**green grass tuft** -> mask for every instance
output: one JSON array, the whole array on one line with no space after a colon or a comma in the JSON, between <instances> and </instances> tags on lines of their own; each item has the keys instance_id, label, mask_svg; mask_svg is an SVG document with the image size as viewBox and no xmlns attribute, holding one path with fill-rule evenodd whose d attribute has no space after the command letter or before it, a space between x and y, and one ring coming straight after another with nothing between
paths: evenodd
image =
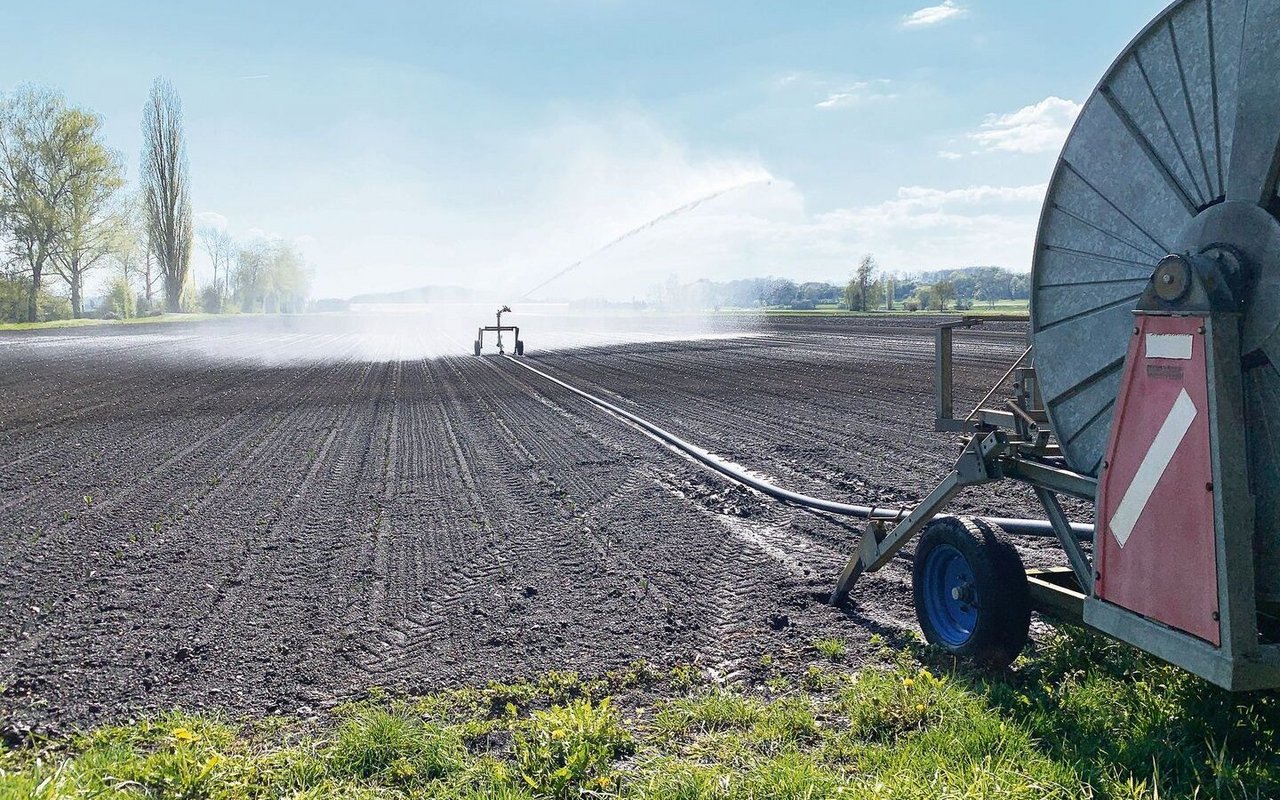
<instances>
[{"instance_id":1,"label":"green grass tuft","mask_svg":"<svg viewBox=\"0 0 1280 800\"><path fill-rule=\"evenodd\" d=\"M456 731L422 720L402 711L373 708L360 708L339 728L327 757L330 774L339 779L376 779L394 785L414 785L447 777L463 768L464 749Z\"/></svg>"},{"instance_id":2,"label":"green grass tuft","mask_svg":"<svg viewBox=\"0 0 1280 800\"><path fill-rule=\"evenodd\" d=\"M835 662L843 660L846 650L846 645L843 639L831 637L818 639L813 642L813 646L817 652L830 661Z\"/></svg>"},{"instance_id":3,"label":"green grass tuft","mask_svg":"<svg viewBox=\"0 0 1280 800\"><path fill-rule=\"evenodd\" d=\"M667 702L659 710L655 719L655 728L663 733L697 735L720 731L748 729L762 717L762 706L757 700L724 689L714 689L708 692Z\"/></svg>"}]
</instances>

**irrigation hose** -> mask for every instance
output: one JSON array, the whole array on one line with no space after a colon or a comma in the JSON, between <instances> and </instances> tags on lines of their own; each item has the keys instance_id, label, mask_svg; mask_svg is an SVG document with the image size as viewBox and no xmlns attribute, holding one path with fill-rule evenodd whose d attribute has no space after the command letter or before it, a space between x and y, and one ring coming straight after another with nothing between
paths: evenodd
<instances>
[{"instance_id":1,"label":"irrigation hose","mask_svg":"<svg viewBox=\"0 0 1280 800\"><path fill-rule=\"evenodd\" d=\"M704 449L685 440L651 422L604 399L585 391L509 355L503 355L507 360L628 421L674 448L686 454L705 466L743 485L783 502L831 514L871 520L899 521L911 513L912 508L853 505L814 497L787 490L755 476ZM992 517L981 517L986 521L1016 535L1051 537L1056 535L1049 520ZM1093 526L1073 523L1071 527L1077 537L1089 540L1093 534Z\"/></svg>"}]
</instances>

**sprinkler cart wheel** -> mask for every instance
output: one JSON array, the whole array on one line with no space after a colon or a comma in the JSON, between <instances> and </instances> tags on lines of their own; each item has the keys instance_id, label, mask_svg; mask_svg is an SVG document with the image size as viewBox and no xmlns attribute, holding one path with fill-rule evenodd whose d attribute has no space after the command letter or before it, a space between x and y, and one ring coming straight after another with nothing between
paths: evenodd
<instances>
[{"instance_id":1,"label":"sprinkler cart wheel","mask_svg":"<svg viewBox=\"0 0 1280 800\"><path fill-rule=\"evenodd\" d=\"M925 528L915 554L913 569L913 594L918 620L928 642L987 667L999 669L1009 666L1027 643L1030 618L1030 596L1022 560L999 527L972 517L938 517Z\"/></svg>"},{"instance_id":2,"label":"sprinkler cart wheel","mask_svg":"<svg viewBox=\"0 0 1280 800\"><path fill-rule=\"evenodd\" d=\"M474 353L477 357L481 355L482 346L481 341L478 339L474 341Z\"/></svg>"}]
</instances>

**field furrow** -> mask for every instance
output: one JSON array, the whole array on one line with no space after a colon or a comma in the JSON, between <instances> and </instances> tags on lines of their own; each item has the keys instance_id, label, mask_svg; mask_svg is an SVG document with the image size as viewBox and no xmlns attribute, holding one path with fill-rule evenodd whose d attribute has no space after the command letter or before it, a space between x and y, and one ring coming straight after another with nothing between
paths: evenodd
<instances>
[{"instance_id":1,"label":"field furrow","mask_svg":"<svg viewBox=\"0 0 1280 800\"><path fill-rule=\"evenodd\" d=\"M275 324L268 320L167 327L163 333L0 336L0 441L5 466L0 492L0 724L52 727L181 706L289 712L325 706L377 684L416 690L565 669L599 672L642 658L659 663L697 662L726 673L749 668L748 653L801 659L814 638L838 635L865 657L872 632L895 638L913 628L906 555L863 583L851 609L837 612L822 602L859 532L856 522L786 507L724 481L637 428L503 359L437 352L453 333L426 319L410 335L360 331L340 319ZM529 329L530 361L790 488L858 502L907 503L926 493L951 464L956 443L932 433L931 332L920 324L814 324L785 322L747 332L681 340L674 329L624 337L605 329L545 336L577 347L541 350ZM1022 331L977 331L957 345L958 405L974 402L1021 351ZM1024 499L977 493L965 501L973 509L1030 510ZM1046 543L1028 542L1024 553L1037 563L1055 558Z\"/></svg>"}]
</instances>

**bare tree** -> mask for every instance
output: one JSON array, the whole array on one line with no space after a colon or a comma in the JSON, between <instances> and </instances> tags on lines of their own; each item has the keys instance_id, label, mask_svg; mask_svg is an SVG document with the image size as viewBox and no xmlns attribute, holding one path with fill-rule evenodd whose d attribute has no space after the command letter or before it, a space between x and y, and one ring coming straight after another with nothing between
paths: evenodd
<instances>
[{"instance_id":1,"label":"bare tree","mask_svg":"<svg viewBox=\"0 0 1280 800\"><path fill-rule=\"evenodd\" d=\"M310 290L311 274L300 251L289 242L279 239L256 239L245 244L238 252L236 258L236 296L242 310L249 312L278 313L294 313L304 310Z\"/></svg>"},{"instance_id":2,"label":"bare tree","mask_svg":"<svg viewBox=\"0 0 1280 800\"><path fill-rule=\"evenodd\" d=\"M271 256L269 244L265 240L257 239L249 242L239 249L236 256L236 298L242 310L248 312L261 311L269 282L268 273Z\"/></svg>"},{"instance_id":3,"label":"bare tree","mask_svg":"<svg viewBox=\"0 0 1280 800\"><path fill-rule=\"evenodd\" d=\"M868 303L868 291L877 267L877 263L871 254L867 254L862 258L856 271L856 279L860 304L859 310L864 311L871 310Z\"/></svg>"},{"instance_id":4,"label":"bare tree","mask_svg":"<svg viewBox=\"0 0 1280 800\"><path fill-rule=\"evenodd\" d=\"M231 266L237 255L237 247L233 238L227 230L213 225L205 225L200 228L198 235L212 264L213 270L213 284L217 293L220 305L226 302ZM221 283L219 279L220 269L222 274Z\"/></svg>"},{"instance_id":5,"label":"bare tree","mask_svg":"<svg viewBox=\"0 0 1280 800\"><path fill-rule=\"evenodd\" d=\"M156 78L143 117L142 185L145 203L149 247L163 276L167 309L172 312L180 310L181 297L189 276L193 232L188 169L180 99L171 84L162 78Z\"/></svg>"},{"instance_id":6,"label":"bare tree","mask_svg":"<svg viewBox=\"0 0 1280 800\"><path fill-rule=\"evenodd\" d=\"M146 305L144 310L151 310L160 278L159 272L154 269L154 261L149 247L145 201L141 191L125 195L119 202L118 211L120 226L117 245L110 255L118 274L132 287L138 288Z\"/></svg>"},{"instance_id":7,"label":"bare tree","mask_svg":"<svg viewBox=\"0 0 1280 800\"><path fill-rule=\"evenodd\" d=\"M135 193L128 193L119 200L118 211L121 227L118 245L112 253L111 257L120 275L127 281L131 283L142 274L142 255L146 248L145 235L145 228L140 211L141 197Z\"/></svg>"},{"instance_id":8,"label":"bare tree","mask_svg":"<svg viewBox=\"0 0 1280 800\"><path fill-rule=\"evenodd\" d=\"M24 87L0 104L0 226L4 229L9 258L30 280L27 317L31 323L39 319L38 299L46 267L59 251L61 237L74 223L75 196L111 174L112 156L96 139L101 122L95 115L78 109L68 109L59 93L36 87Z\"/></svg>"},{"instance_id":9,"label":"bare tree","mask_svg":"<svg viewBox=\"0 0 1280 800\"><path fill-rule=\"evenodd\" d=\"M144 295L148 310L156 309L156 295L157 285L161 282L162 274L158 268L152 249L148 240L143 252L143 271Z\"/></svg>"}]
</instances>

